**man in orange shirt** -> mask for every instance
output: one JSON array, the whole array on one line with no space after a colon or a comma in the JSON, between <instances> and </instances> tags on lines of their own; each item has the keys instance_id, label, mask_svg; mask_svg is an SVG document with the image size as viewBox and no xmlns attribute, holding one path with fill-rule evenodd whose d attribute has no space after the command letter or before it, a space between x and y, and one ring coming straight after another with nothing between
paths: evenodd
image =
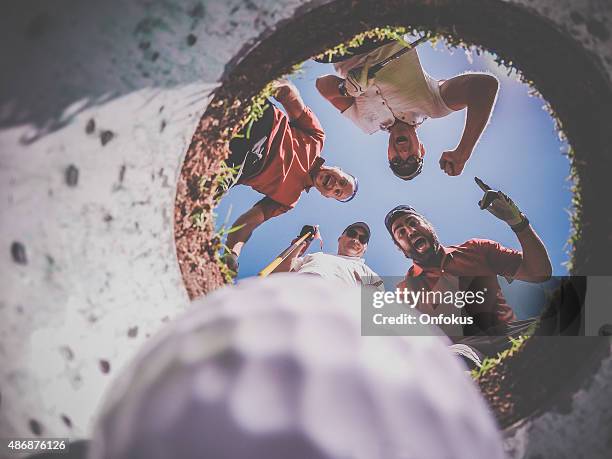
<instances>
[{"instance_id":1,"label":"man in orange shirt","mask_svg":"<svg viewBox=\"0 0 612 459\"><path fill-rule=\"evenodd\" d=\"M552 271L550 260L545 246L525 215L521 212L511 199L501 192L492 190L477 178L477 182L485 192L479 206L508 224L520 243L522 251L507 248L495 241L483 239L471 239L461 244L446 246L442 245L431 223L410 206L400 205L389 211L385 219L385 224L395 244L413 263L403 281L398 284L397 289L433 291L450 286L464 292L483 293L484 302L475 302L462 308L464 313L474 318L473 325L463 325L463 336L449 336L454 342L471 345L481 355L494 355L505 347L509 341L504 337L500 340L490 339L486 336L510 336L523 331L532 321L517 321L514 311L504 298L497 276L537 283L544 282L550 278ZM417 305L417 309L426 314L437 314L440 306ZM477 334L484 339L469 339Z\"/></svg>"},{"instance_id":2,"label":"man in orange shirt","mask_svg":"<svg viewBox=\"0 0 612 459\"><path fill-rule=\"evenodd\" d=\"M270 103L265 106L264 115L249 130L248 139L243 129L243 135L230 141L230 155L226 162L231 167L240 169L236 183L247 185L266 196L234 222L233 227L241 227L228 235L226 244L229 250L223 257L231 271L237 272L238 266L237 260L244 245L254 230L266 220L280 215L295 207L302 192L314 187L325 197L344 202L351 201L359 188L356 178L337 167L327 166L321 155L325 134L318 120L310 108L304 104L296 87L284 79L276 83L275 97L284 107L286 114Z\"/></svg>"}]
</instances>

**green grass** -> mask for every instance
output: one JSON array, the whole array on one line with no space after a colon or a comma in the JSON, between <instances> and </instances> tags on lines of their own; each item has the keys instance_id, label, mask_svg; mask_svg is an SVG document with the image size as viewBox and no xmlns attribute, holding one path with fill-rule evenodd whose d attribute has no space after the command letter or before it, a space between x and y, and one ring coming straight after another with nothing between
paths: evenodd
<instances>
[{"instance_id":1,"label":"green grass","mask_svg":"<svg viewBox=\"0 0 612 459\"><path fill-rule=\"evenodd\" d=\"M239 123L240 126L238 134L234 135L234 137L243 137L240 133L246 126L245 138L250 138L250 130L253 123L262 117L267 106L266 103L267 99L274 97L275 91L273 85L276 80L272 80L256 95L251 98L245 110L245 114ZM288 74L282 75L279 78L302 73L302 68L304 61L296 64L292 65L291 69Z\"/></svg>"},{"instance_id":2,"label":"green grass","mask_svg":"<svg viewBox=\"0 0 612 459\"><path fill-rule=\"evenodd\" d=\"M218 174L215 177L212 184L212 190L214 194L214 198L213 207L216 207L225 193L234 185L241 166L229 167L225 161L221 161ZM207 180L203 177L200 181L200 191L204 194L207 186Z\"/></svg>"},{"instance_id":3,"label":"green grass","mask_svg":"<svg viewBox=\"0 0 612 459\"><path fill-rule=\"evenodd\" d=\"M574 270L576 262L575 257L575 246L582 237L582 193L578 174L575 162L575 155L574 150L570 146L566 154L570 162L570 176L569 178L572 182L571 190L572 194L572 209L568 211L571 224L571 230L569 238L566 244L566 249L570 258L565 265L571 274Z\"/></svg>"},{"instance_id":4,"label":"green grass","mask_svg":"<svg viewBox=\"0 0 612 459\"><path fill-rule=\"evenodd\" d=\"M266 103L267 99L274 96L274 86L273 88L274 80L266 84L262 90L256 95L251 98L244 111L244 114L238 124L239 126L237 131L238 132L231 137L241 137L246 136L247 140L250 135L250 129L255 121L256 121L262 117L267 106ZM227 127L223 134L227 136L230 129ZM246 134L241 134L241 133L246 126Z\"/></svg>"},{"instance_id":5,"label":"green grass","mask_svg":"<svg viewBox=\"0 0 612 459\"><path fill-rule=\"evenodd\" d=\"M190 219L193 226L201 230L205 230L208 217L208 213L204 211L204 209L200 207L196 207L192 212L190 216Z\"/></svg>"},{"instance_id":6,"label":"green grass","mask_svg":"<svg viewBox=\"0 0 612 459\"><path fill-rule=\"evenodd\" d=\"M395 39L404 42L402 36L408 32L408 28L404 27L379 27L360 33L356 35L348 41L339 44L313 57L320 60L327 59L328 63L334 56L338 55L343 56L349 52L350 52L350 48L355 48L361 46L365 40L369 40L373 39L380 41L387 39Z\"/></svg>"},{"instance_id":7,"label":"green grass","mask_svg":"<svg viewBox=\"0 0 612 459\"><path fill-rule=\"evenodd\" d=\"M205 196L209 191L213 191L214 196L212 208L216 207L223 195L234 183L240 167L230 167L222 160L219 172L211 181L205 177L201 177L198 184L200 193ZM236 275L227 265L222 258L222 252L229 251L226 242L227 236L243 227L243 225L228 228L226 225L229 218L229 212L223 225L219 230L214 231L210 239L210 244L214 253L216 263L225 283L232 283ZM190 215L190 219L193 226L201 231L207 231L210 225L214 230L214 223L217 217L214 210L206 211L203 207L199 206L194 209Z\"/></svg>"},{"instance_id":8,"label":"green grass","mask_svg":"<svg viewBox=\"0 0 612 459\"><path fill-rule=\"evenodd\" d=\"M226 283L231 284L236 276L238 274L229 268L223 259L222 252L230 252L229 248L226 244L227 235L232 233L241 229L245 225L240 225L228 228L227 229L224 224L218 231L216 231L212 238L213 249L215 253L215 259L221 273Z\"/></svg>"},{"instance_id":9,"label":"green grass","mask_svg":"<svg viewBox=\"0 0 612 459\"><path fill-rule=\"evenodd\" d=\"M215 260L222 276L226 284L232 284L237 274L237 273L230 269L224 261L221 254L217 251L215 255Z\"/></svg>"},{"instance_id":10,"label":"green grass","mask_svg":"<svg viewBox=\"0 0 612 459\"><path fill-rule=\"evenodd\" d=\"M524 345L527 340L533 335L537 326L538 322L536 322L530 326L524 335L519 336L518 338L509 338L511 346L494 357L484 359L480 368L472 370L471 375L473 379L478 380L506 359L517 353Z\"/></svg>"},{"instance_id":11,"label":"green grass","mask_svg":"<svg viewBox=\"0 0 612 459\"><path fill-rule=\"evenodd\" d=\"M511 347L496 355L496 357L488 358L484 359L480 368L472 370L471 375L473 379L477 380L497 366L504 360L516 353L520 349L521 349L528 337L529 336L521 336L516 339L510 338L511 343Z\"/></svg>"}]
</instances>

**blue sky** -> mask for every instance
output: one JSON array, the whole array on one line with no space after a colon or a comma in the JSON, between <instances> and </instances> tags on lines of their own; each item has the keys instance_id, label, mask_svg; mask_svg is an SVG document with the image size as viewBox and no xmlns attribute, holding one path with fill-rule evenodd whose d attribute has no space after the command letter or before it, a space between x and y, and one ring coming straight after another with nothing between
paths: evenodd
<instances>
[{"instance_id":1,"label":"blue sky","mask_svg":"<svg viewBox=\"0 0 612 459\"><path fill-rule=\"evenodd\" d=\"M299 89L305 102L319 118L326 132L326 140L323 155L329 165L338 165L359 178L360 190L355 199L345 204L323 197L315 190L303 194L295 209L262 225L249 240L241 255L239 279L255 275L288 245L304 224L319 224L324 240L324 251L336 253L338 235L349 224L358 220L366 221L373 231L365 261L380 275L403 276L411 264L395 247L384 226L383 219L388 210L401 203L412 205L433 223L443 244L457 244L474 237L496 240L506 246L519 249L520 245L511 230L505 224L477 206L482 193L472 180L475 175L509 195L528 217L548 248L555 275L568 274L563 264L568 258L565 245L570 227L568 214L571 198L568 160L562 153L567 146L558 139L551 117L542 109L543 99L528 96L529 87L519 82L515 74L508 76L507 69L498 67L488 53L478 56L474 53L470 62L463 50L450 51L440 42L435 48L426 42L418 47L423 68L436 79L444 79L469 71L493 72L500 80L500 91L491 121L460 177L449 177L440 170L438 163L441 152L455 148L463 129L465 110L441 119L427 120L419 129L419 135L427 150L422 174L413 181L405 182L393 176L387 165L387 134L381 132L368 136L343 117L316 92L315 81L318 76L333 72L332 66L307 61L302 73L291 78ZM217 226L229 225L262 197L249 187L239 186L229 191L217 209ZM316 242L309 251L320 250Z\"/></svg>"}]
</instances>

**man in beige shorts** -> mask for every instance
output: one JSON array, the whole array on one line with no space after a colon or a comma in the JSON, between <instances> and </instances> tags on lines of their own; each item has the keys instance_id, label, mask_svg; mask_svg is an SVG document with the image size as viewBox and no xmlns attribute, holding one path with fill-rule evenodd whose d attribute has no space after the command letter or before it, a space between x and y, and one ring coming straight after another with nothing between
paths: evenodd
<instances>
[{"instance_id":1,"label":"man in beige shorts","mask_svg":"<svg viewBox=\"0 0 612 459\"><path fill-rule=\"evenodd\" d=\"M467 109L465 125L461 139L454 149L442 153L439 163L442 170L450 176L460 175L489 120L496 99L499 86L498 80L490 74L478 73L463 74L444 80L435 80L422 68L416 48L411 49L395 59L396 54L409 44L403 41L394 40L370 50L356 49L359 53L346 58L340 57L333 65L339 75L326 75L318 78L316 82L317 89L331 104L368 135L383 129L389 133L388 158L390 167L395 175L409 181L421 172L425 150L417 135L417 128L428 118L440 118L459 110ZM376 72L374 76L368 74L369 68L390 58L389 63Z\"/></svg>"}]
</instances>

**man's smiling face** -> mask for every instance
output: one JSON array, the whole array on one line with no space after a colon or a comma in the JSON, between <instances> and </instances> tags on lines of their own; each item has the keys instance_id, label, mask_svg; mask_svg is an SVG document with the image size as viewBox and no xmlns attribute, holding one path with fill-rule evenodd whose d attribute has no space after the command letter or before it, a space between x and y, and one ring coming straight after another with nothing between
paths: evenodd
<instances>
[{"instance_id":1,"label":"man's smiling face","mask_svg":"<svg viewBox=\"0 0 612 459\"><path fill-rule=\"evenodd\" d=\"M333 198L341 201L350 197L355 189L355 183L353 177L340 169L336 167L321 167L314 179L314 186L322 195L328 198Z\"/></svg>"},{"instance_id":2,"label":"man's smiling face","mask_svg":"<svg viewBox=\"0 0 612 459\"><path fill-rule=\"evenodd\" d=\"M428 222L418 215L407 213L396 218L391 226L393 237L406 256L417 262L425 262L434 256L437 252L439 248L439 244L437 236L434 230Z\"/></svg>"},{"instance_id":3,"label":"man's smiling face","mask_svg":"<svg viewBox=\"0 0 612 459\"><path fill-rule=\"evenodd\" d=\"M338 240L338 255L354 257L362 257L367 249L368 243L368 236L363 228L353 227L343 233Z\"/></svg>"}]
</instances>

